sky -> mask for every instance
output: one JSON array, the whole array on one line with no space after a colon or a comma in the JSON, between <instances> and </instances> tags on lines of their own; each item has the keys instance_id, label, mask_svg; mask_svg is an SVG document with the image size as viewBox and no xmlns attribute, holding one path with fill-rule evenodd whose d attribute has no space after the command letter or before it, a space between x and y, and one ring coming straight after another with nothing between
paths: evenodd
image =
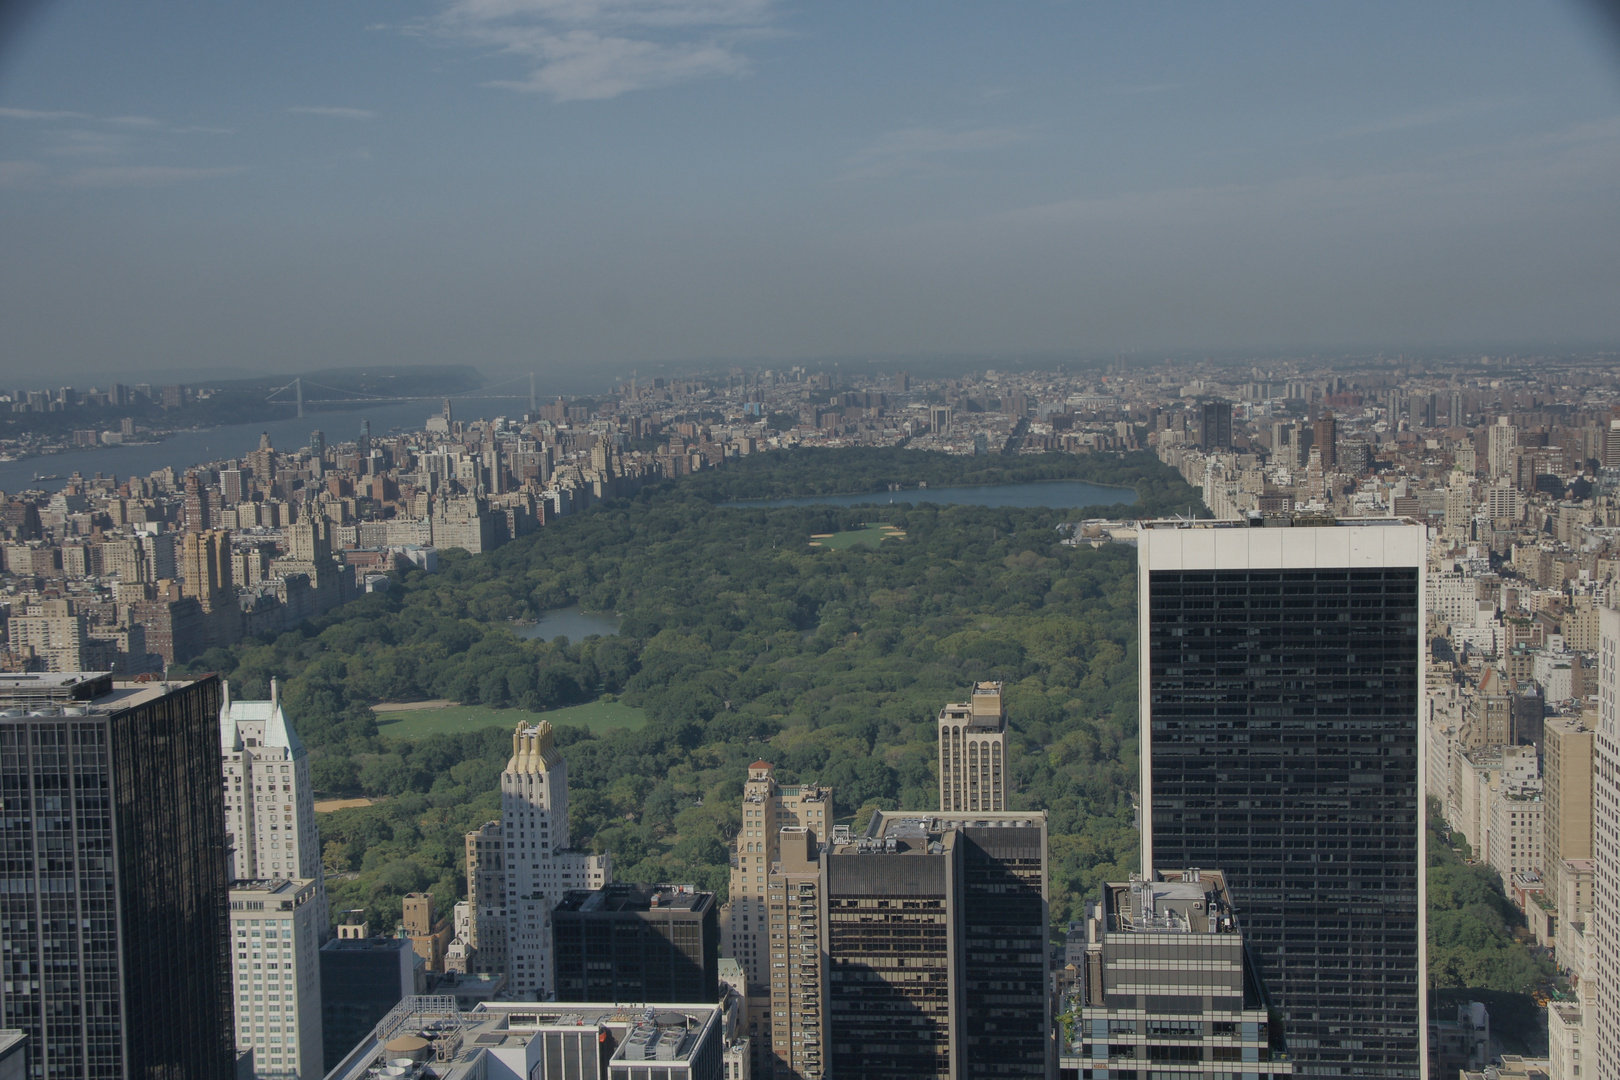
<instances>
[{"instance_id":1,"label":"sky","mask_svg":"<svg viewBox=\"0 0 1620 1080\"><path fill-rule=\"evenodd\" d=\"M1576 349L1620 343L1620 34L1576 0L1139 3L780 0L278 0L274 3L39 1L0 30L0 386L192 369L275 373L382 363L467 363L493 375L533 370L579 393L658 362L879 361L938 355L1158 356L1167 352Z\"/></svg>"}]
</instances>

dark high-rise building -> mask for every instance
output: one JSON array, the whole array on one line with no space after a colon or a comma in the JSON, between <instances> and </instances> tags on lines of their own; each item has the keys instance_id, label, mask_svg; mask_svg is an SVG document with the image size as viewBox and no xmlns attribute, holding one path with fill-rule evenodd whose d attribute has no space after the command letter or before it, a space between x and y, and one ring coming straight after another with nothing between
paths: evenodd
<instances>
[{"instance_id":1,"label":"dark high-rise building","mask_svg":"<svg viewBox=\"0 0 1620 1080\"><path fill-rule=\"evenodd\" d=\"M859 840L836 841L823 857L827 980L828 1076L849 1080L936 1077L1044 1077L1048 1075L1046 828L1045 813L904 814L877 812Z\"/></svg>"},{"instance_id":2,"label":"dark high-rise building","mask_svg":"<svg viewBox=\"0 0 1620 1080\"><path fill-rule=\"evenodd\" d=\"M714 893L694 891L690 886L611 884L595 890L568 890L552 914L557 1001L712 1001L718 999L719 925Z\"/></svg>"},{"instance_id":3,"label":"dark high-rise building","mask_svg":"<svg viewBox=\"0 0 1620 1080\"><path fill-rule=\"evenodd\" d=\"M220 688L215 676L191 682L115 683L105 674L0 675L0 827L6 869L0 883L0 924L6 945L4 982L0 982L0 1027L27 1031L28 1076L42 1080L213 1080L230 1075L235 1060L230 989L228 897L218 726Z\"/></svg>"},{"instance_id":4,"label":"dark high-rise building","mask_svg":"<svg viewBox=\"0 0 1620 1080\"><path fill-rule=\"evenodd\" d=\"M1232 403L1225 401L1205 402L1201 407L1200 448L1205 452L1232 449Z\"/></svg>"},{"instance_id":5,"label":"dark high-rise building","mask_svg":"<svg viewBox=\"0 0 1620 1080\"><path fill-rule=\"evenodd\" d=\"M338 936L326 942L319 951L323 1056L324 1068L330 1073L401 1001L423 990L426 980L425 967L414 951L409 937L369 937L366 923L339 924Z\"/></svg>"},{"instance_id":6,"label":"dark high-rise building","mask_svg":"<svg viewBox=\"0 0 1620 1080\"><path fill-rule=\"evenodd\" d=\"M1297 1076L1419 1077L1426 1039L1422 789L1418 717L1421 694L1423 528L1391 521L1370 520L1323 527L1253 527L1291 522L1257 519L1252 523L1156 523L1142 530L1139 543L1143 726L1143 866L1221 866L1252 957L1284 1020Z\"/></svg>"},{"instance_id":7,"label":"dark high-rise building","mask_svg":"<svg viewBox=\"0 0 1620 1080\"><path fill-rule=\"evenodd\" d=\"M1325 411L1316 422L1314 429L1314 445L1319 448L1324 469L1330 469L1338 465L1337 442L1337 422L1331 411Z\"/></svg>"}]
</instances>

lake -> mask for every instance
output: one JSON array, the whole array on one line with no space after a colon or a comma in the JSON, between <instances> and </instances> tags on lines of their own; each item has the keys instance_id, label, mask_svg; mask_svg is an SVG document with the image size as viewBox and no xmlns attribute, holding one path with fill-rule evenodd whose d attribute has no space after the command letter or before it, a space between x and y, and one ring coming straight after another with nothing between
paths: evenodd
<instances>
[{"instance_id":1,"label":"lake","mask_svg":"<svg viewBox=\"0 0 1620 1080\"><path fill-rule=\"evenodd\" d=\"M242 457L258 447L261 433L268 433L276 450L291 451L308 446L312 431L323 430L329 446L357 439L363 421L370 421L373 440L386 439L394 427L410 433L422 430L428 417L439 413L438 399L340 409L307 410L305 417L228 425L203 430L178 432L156 443L77 450L0 463L0 491L11 493L31 488L56 491L74 471L90 479L98 472L123 478L146 475L172 466L177 472L212 461ZM526 394L521 398L451 398L456 416L470 420L501 415L520 420L529 403ZM60 475L60 480L34 481L35 474Z\"/></svg>"},{"instance_id":2,"label":"lake","mask_svg":"<svg viewBox=\"0 0 1620 1080\"><path fill-rule=\"evenodd\" d=\"M565 636L572 642L578 643L593 634L607 636L618 635L621 619L610 613L591 613L581 611L577 605L566 608L554 609L543 613L535 623L514 625L513 630L520 638L550 640L558 636Z\"/></svg>"},{"instance_id":3,"label":"lake","mask_svg":"<svg viewBox=\"0 0 1620 1080\"><path fill-rule=\"evenodd\" d=\"M959 487L909 488L902 491L799 497L762 500L737 500L727 505L772 507L821 505L848 506L880 504L925 503L1024 508L1070 509L1119 503L1134 504L1138 498L1132 488L1107 487L1078 481L1055 480Z\"/></svg>"}]
</instances>

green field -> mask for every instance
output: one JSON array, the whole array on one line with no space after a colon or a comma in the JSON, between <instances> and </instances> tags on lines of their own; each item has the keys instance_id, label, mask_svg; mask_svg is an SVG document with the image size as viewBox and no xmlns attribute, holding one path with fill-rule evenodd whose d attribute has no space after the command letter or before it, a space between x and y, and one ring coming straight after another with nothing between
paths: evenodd
<instances>
[{"instance_id":1,"label":"green field","mask_svg":"<svg viewBox=\"0 0 1620 1080\"><path fill-rule=\"evenodd\" d=\"M887 537L905 535L886 523L863 524L860 528L811 538L810 545L837 550L859 546L876 547Z\"/></svg>"},{"instance_id":2,"label":"green field","mask_svg":"<svg viewBox=\"0 0 1620 1080\"><path fill-rule=\"evenodd\" d=\"M535 722L543 718L555 725L583 726L596 733L619 728L639 728L646 723L645 711L619 702L598 700L587 704L561 708L542 713L530 713L519 710L460 705L428 710L378 713L377 733L384 737L414 739L437 733L452 733L478 730L489 727L513 728L520 719Z\"/></svg>"}]
</instances>

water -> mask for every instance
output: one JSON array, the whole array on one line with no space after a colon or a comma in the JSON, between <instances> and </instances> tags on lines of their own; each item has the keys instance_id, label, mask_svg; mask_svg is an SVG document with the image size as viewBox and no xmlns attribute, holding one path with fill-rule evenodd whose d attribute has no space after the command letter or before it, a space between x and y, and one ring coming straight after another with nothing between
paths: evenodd
<instances>
[{"instance_id":1,"label":"water","mask_svg":"<svg viewBox=\"0 0 1620 1080\"><path fill-rule=\"evenodd\" d=\"M582 612L577 605L543 612L535 623L513 627L514 631L520 638L550 640L558 636L565 636L572 642L578 642L593 634L610 636L619 634L620 618L610 613L594 613Z\"/></svg>"},{"instance_id":2,"label":"water","mask_svg":"<svg viewBox=\"0 0 1620 1080\"><path fill-rule=\"evenodd\" d=\"M57 491L75 470L90 479L98 472L122 478L147 475L169 466L178 471L212 461L241 457L258 447L261 433L268 433L277 450L290 451L307 446L312 430L324 430L329 446L357 439L363 419L370 421L373 440L387 438L394 427L410 433L424 429L426 418L439 412L438 399L368 407L318 410L306 407L306 417L230 425L176 433L155 444L99 447L0 463L0 491L15 492L30 488ZM469 420L500 415L519 419L528 408L527 394L519 398L452 398L456 418ZM35 474L60 475L60 480L34 481Z\"/></svg>"},{"instance_id":3,"label":"water","mask_svg":"<svg viewBox=\"0 0 1620 1080\"><path fill-rule=\"evenodd\" d=\"M1083 482L1058 480L960 487L919 488L863 494L796 497L765 500L739 500L729 504L737 506L800 506L821 505L850 506L880 504L925 503L1002 507L1067 509L1135 503L1138 497L1133 489L1100 486Z\"/></svg>"}]
</instances>

